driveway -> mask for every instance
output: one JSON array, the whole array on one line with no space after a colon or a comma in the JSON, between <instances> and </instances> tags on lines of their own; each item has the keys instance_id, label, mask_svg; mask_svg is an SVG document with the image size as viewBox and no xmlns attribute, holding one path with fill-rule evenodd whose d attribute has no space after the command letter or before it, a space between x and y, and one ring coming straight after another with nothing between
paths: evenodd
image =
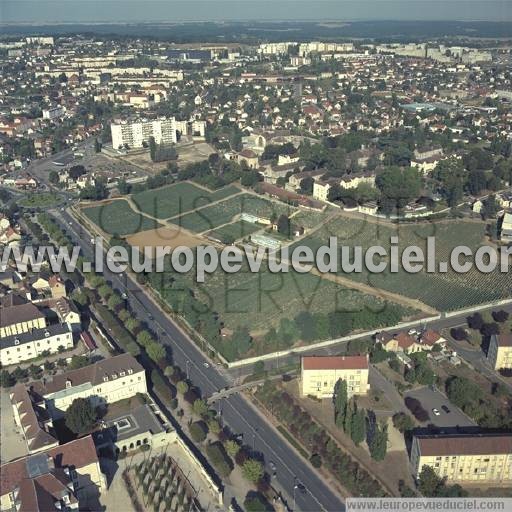
<instances>
[{"instance_id":1,"label":"driveway","mask_svg":"<svg viewBox=\"0 0 512 512\"><path fill-rule=\"evenodd\" d=\"M424 409L428 412L430 419L424 424L432 424L438 427L475 426L476 424L457 407L451 403L445 395L438 390L434 391L428 387L423 387L408 392L404 395L415 398L420 401ZM441 414L436 417L432 412L433 407L438 409ZM450 410L449 414L442 410L442 406L446 406Z\"/></svg>"}]
</instances>

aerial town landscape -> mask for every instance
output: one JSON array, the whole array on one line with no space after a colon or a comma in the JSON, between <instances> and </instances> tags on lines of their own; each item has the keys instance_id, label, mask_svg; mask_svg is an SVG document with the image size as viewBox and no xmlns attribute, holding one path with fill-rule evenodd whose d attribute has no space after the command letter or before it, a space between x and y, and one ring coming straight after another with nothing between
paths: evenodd
<instances>
[{"instance_id":1,"label":"aerial town landscape","mask_svg":"<svg viewBox=\"0 0 512 512\"><path fill-rule=\"evenodd\" d=\"M285 23L225 24L66 26L4 25L0 33L0 511L198 512L203 511L344 511L351 498L498 498L512 508L512 276L508 269L512 243L512 23L449 23L432 28L386 25L300 23ZM16 252L47 247L81 250L75 268L55 270L53 257L45 257L38 269L17 264ZM320 252L334 239L346 250L342 263L327 271L285 260L284 251ZM412 246L427 253L434 238L437 259L432 268L393 268L393 250L405 252ZM162 257L163 271L135 270L144 251L154 263L161 245L199 258L184 271L177 270L181 258ZM379 259L391 265L383 271L354 270L357 248L368 254L377 243L385 251ZM216 257L226 250L241 258L237 272L198 263L206 247ZM137 248L121 272L97 264L100 259L113 264L115 250ZM256 273L246 251L265 250ZM472 256L481 263L461 273L455 265ZM506 263L507 271L492 263L492 253ZM452 256L461 245L470 252Z\"/></svg>"}]
</instances>

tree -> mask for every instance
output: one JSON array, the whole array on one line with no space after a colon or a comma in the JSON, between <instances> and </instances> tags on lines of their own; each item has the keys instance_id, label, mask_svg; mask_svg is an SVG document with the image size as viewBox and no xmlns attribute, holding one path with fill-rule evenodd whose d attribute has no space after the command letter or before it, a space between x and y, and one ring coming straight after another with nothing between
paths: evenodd
<instances>
[{"instance_id":1,"label":"tree","mask_svg":"<svg viewBox=\"0 0 512 512\"><path fill-rule=\"evenodd\" d=\"M305 194L310 195L313 193L314 180L311 176L307 176L300 181L300 189L301 193Z\"/></svg>"},{"instance_id":2,"label":"tree","mask_svg":"<svg viewBox=\"0 0 512 512\"><path fill-rule=\"evenodd\" d=\"M87 356L74 355L72 358L71 362L69 365L69 369L72 370L82 368L89 365L90 361L88 357Z\"/></svg>"},{"instance_id":3,"label":"tree","mask_svg":"<svg viewBox=\"0 0 512 512\"><path fill-rule=\"evenodd\" d=\"M164 347L160 344L155 342L151 342L147 347L146 345L146 351L151 360L157 363L165 359L166 351Z\"/></svg>"},{"instance_id":4,"label":"tree","mask_svg":"<svg viewBox=\"0 0 512 512\"><path fill-rule=\"evenodd\" d=\"M393 423L394 427L402 433L409 430L413 429L415 425L414 420L409 415L402 412L397 412L399 413L394 414L392 418Z\"/></svg>"},{"instance_id":5,"label":"tree","mask_svg":"<svg viewBox=\"0 0 512 512\"><path fill-rule=\"evenodd\" d=\"M387 442L388 440L387 425L380 426L376 423L375 429L371 438L368 446L370 451L371 457L375 460L379 461L384 459L386 455L387 451Z\"/></svg>"},{"instance_id":6,"label":"tree","mask_svg":"<svg viewBox=\"0 0 512 512\"><path fill-rule=\"evenodd\" d=\"M137 343L138 343L144 347L146 347L151 344L154 340L153 341L153 337L150 332L146 330L142 330L137 334L136 339Z\"/></svg>"},{"instance_id":7,"label":"tree","mask_svg":"<svg viewBox=\"0 0 512 512\"><path fill-rule=\"evenodd\" d=\"M289 217L287 215L281 214L283 215L280 215L277 221L277 231L281 234L287 237L291 237L291 225Z\"/></svg>"},{"instance_id":8,"label":"tree","mask_svg":"<svg viewBox=\"0 0 512 512\"><path fill-rule=\"evenodd\" d=\"M194 401L193 406L193 412L199 416L203 416L207 415L208 411L208 407L207 402L203 399L198 399Z\"/></svg>"},{"instance_id":9,"label":"tree","mask_svg":"<svg viewBox=\"0 0 512 512\"><path fill-rule=\"evenodd\" d=\"M334 404L335 422L338 427L343 428L348 400L347 388L347 384L345 380L339 379L338 380L335 386L334 395Z\"/></svg>"},{"instance_id":10,"label":"tree","mask_svg":"<svg viewBox=\"0 0 512 512\"><path fill-rule=\"evenodd\" d=\"M234 440L228 439L224 444L224 446L229 456L235 458L238 453L240 450L240 445Z\"/></svg>"},{"instance_id":11,"label":"tree","mask_svg":"<svg viewBox=\"0 0 512 512\"><path fill-rule=\"evenodd\" d=\"M108 299L107 303L108 307L112 310L116 310L123 302L123 300L116 294L112 294Z\"/></svg>"},{"instance_id":12,"label":"tree","mask_svg":"<svg viewBox=\"0 0 512 512\"><path fill-rule=\"evenodd\" d=\"M156 143L154 137L150 137L149 139L149 143L150 157L153 162L155 161L156 155Z\"/></svg>"},{"instance_id":13,"label":"tree","mask_svg":"<svg viewBox=\"0 0 512 512\"><path fill-rule=\"evenodd\" d=\"M256 483L260 480L263 475L264 471L263 466L261 462L252 458L248 458L245 462L242 467L242 472L245 478L252 483Z\"/></svg>"},{"instance_id":14,"label":"tree","mask_svg":"<svg viewBox=\"0 0 512 512\"><path fill-rule=\"evenodd\" d=\"M383 211L387 213L397 209L401 209L412 200L418 197L421 186L421 179L417 170L409 168L403 169L399 167L388 167L376 177L376 184L381 192L381 207Z\"/></svg>"},{"instance_id":15,"label":"tree","mask_svg":"<svg viewBox=\"0 0 512 512\"><path fill-rule=\"evenodd\" d=\"M97 412L93 407L88 398L76 398L72 403L65 413L65 424L70 430L76 434L80 434L88 431L92 429L96 422L98 417Z\"/></svg>"},{"instance_id":16,"label":"tree","mask_svg":"<svg viewBox=\"0 0 512 512\"><path fill-rule=\"evenodd\" d=\"M497 322L502 323L507 321L509 317L509 313L507 311L503 310L498 310L500 311L496 311L492 312L493 319Z\"/></svg>"},{"instance_id":17,"label":"tree","mask_svg":"<svg viewBox=\"0 0 512 512\"><path fill-rule=\"evenodd\" d=\"M53 170L49 172L49 180L53 185L57 185L59 183L60 179L59 174L57 171Z\"/></svg>"},{"instance_id":18,"label":"tree","mask_svg":"<svg viewBox=\"0 0 512 512\"><path fill-rule=\"evenodd\" d=\"M189 428L190 433L192 438L196 443L200 443L204 441L206 438L207 434L206 432L206 428L205 424L201 421L197 421L197 422L192 423Z\"/></svg>"},{"instance_id":19,"label":"tree","mask_svg":"<svg viewBox=\"0 0 512 512\"><path fill-rule=\"evenodd\" d=\"M0 383L1 387L6 388L12 387L16 382L14 378L8 371L4 369L1 373L0 376Z\"/></svg>"},{"instance_id":20,"label":"tree","mask_svg":"<svg viewBox=\"0 0 512 512\"><path fill-rule=\"evenodd\" d=\"M179 393L183 395L184 394L188 391L189 387L186 381L181 381L177 383L176 387Z\"/></svg>"},{"instance_id":21,"label":"tree","mask_svg":"<svg viewBox=\"0 0 512 512\"><path fill-rule=\"evenodd\" d=\"M436 496L438 488L442 483L442 479L438 477L438 476L432 467L424 465L419 475L418 480L418 487L422 495L429 497Z\"/></svg>"},{"instance_id":22,"label":"tree","mask_svg":"<svg viewBox=\"0 0 512 512\"><path fill-rule=\"evenodd\" d=\"M496 219L499 210L499 206L495 195L491 195L482 202L482 207L481 214L484 219Z\"/></svg>"},{"instance_id":23,"label":"tree","mask_svg":"<svg viewBox=\"0 0 512 512\"><path fill-rule=\"evenodd\" d=\"M356 446L360 444L365 439L366 435L366 417L364 409L358 409L357 405L358 404L354 403L354 407L352 415L351 426L351 437Z\"/></svg>"}]
</instances>

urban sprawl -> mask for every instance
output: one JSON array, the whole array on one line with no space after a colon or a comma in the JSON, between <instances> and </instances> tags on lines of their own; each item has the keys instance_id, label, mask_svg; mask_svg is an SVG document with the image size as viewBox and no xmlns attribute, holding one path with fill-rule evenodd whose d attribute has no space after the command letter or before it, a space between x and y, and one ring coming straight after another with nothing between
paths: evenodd
<instances>
[{"instance_id":1,"label":"urban sprawl","mask_svg":"<svg viewBox=\"0 0 512 512\"><path fill-rule=\"evenodd\" d=\"M452 269L372 272L295 266L285 273L271 272L276 250L305 247L315 253L334 236L340 245L361 249L417 246L426 253L429 238L435 238L437 258L447 261L456 246L504 255L512 242L512 53L510 40L463 38L457 46L442 39L411 43L309 41L177 44L149 38L89 36L0 37L0 251L48 246L81 248L76 270L55 272L48 258L39 272L18 268L12 258L0 273L1 511L331 511L344 510L347 497L512 497L512 275L495 270L458 273ZM130 249L130 261L161 246L186 248L195 255L207 249L216 257L226 250L237 256L237 271L203 268L200 283L194 263L179 273L169 255L160 271L93 271L97 254L115 247ZM264 249L255 273L242 248Z\"/></svg>"}]
</instances>

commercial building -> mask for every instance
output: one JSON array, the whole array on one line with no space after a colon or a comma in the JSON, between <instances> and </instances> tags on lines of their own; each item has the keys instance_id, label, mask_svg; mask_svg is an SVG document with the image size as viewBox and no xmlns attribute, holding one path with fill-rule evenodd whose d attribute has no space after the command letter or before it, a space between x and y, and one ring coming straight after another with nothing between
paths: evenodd
<instances>
[{"instance_id":1,"label":"commercial building","mask_svg":"<svg viewBox=\"0 0 512 512\"><path fill-rule=\"evenodd\" d=\"M348 396L359 395L366 395L369 389L368 378L368 355L362 356L304 356L301 360L301 393L303 396L310 395L319 398L328 398L333 396L335 386L339 379L347 381L347 388Z\"/></svg>"},{"instance_id":2,"label":"commercial building","mask_svg":"<svg viewBox=\"0 0 512 512\"><path fill-rule=\"evenodd\" d=\"M475 435L436 435L414 436L412 444L410 460L414 475L417 479L424 466L429 466L442 478L446 478L448 482L469 483L479 483L499 484L512 482L512 434L477 434Z\"/></svg>"},{"instance_id":3,"label":"commercial building","mask_svg":"<svg viewBox=\"0 0 512 512\"><path fill-rule=\"evenodd\" d=\"M25 457L3 464L0 468L0 511L54 511L97 510L99 505L99 494L106 489L105 478L101 472L95 445L90 435L70 442L64 445L54 447L38 454Z\"/></svg>"},{"instance_id":4,"label":"commercial building","mask_svg":"<svg viewBox=\"0 0 512 512\"><path fill-rule=\"evenodd\" d=\"M6 366L15 364L38 357L44 353L52 354L57 353L61 350L73 348L73 338L72 331L69 325L65 324L56 324L41 328L29 330L29 331L0 338L0 362L2 366Z\"/></svg>"},{"instance_id":5,"label":"commercial building","mask_svg":"<svg viewBox=\"0 0 512 512\"><path fill-rule=\"evenodd\" d=\"M157 144L161 144L168 145L176 143L176 123L174 118L164 118L156 120L141 120L133 122L126 121L119 123L111 123L112 145L114 149L129 148L140 148L149 143L152 136Z\"/></svg>"},{"instance_id":6,"label":"commercial building","mask_svg":"<svg viewBox=\"0 0 512 512\"><path fill-rule=\"evenodd\" d=\"M498 335L492 335L490 341L487 354L487 358L489 362L495 370L506 369L512 369L512 334L500 334Z\"/></svg>"}]
</instances>

